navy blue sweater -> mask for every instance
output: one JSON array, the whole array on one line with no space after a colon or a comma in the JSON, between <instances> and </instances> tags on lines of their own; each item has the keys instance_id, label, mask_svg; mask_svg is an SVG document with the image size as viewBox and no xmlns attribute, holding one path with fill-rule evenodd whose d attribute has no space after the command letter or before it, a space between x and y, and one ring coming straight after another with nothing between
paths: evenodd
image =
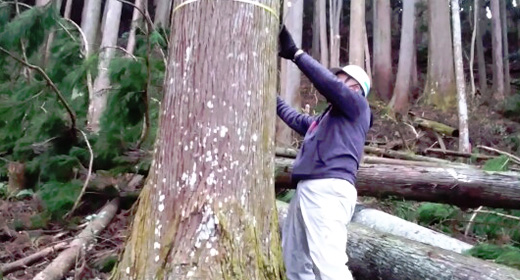
<instances>
[{"instance_id":1,"label":"navy blue sweater","mask_svg":"<svg viewBox=\"0 0 520 280\"><path fill-rule=\"evenodd\" d=\"M292 179L293 184L305 179L338 178L347 180L354 185L359 164L363 151L366 135L370 127L371 114L367 99L360 94L352 91L332 73L307 54L299 55L294 61L301 71L308 77L315 87L327 100L331 104L321 115L314 117L301 114L284 102L281 98L277 97L277 115L289 126L304 137L303 144L293 164Z\"/></svg>"}]
</instances>

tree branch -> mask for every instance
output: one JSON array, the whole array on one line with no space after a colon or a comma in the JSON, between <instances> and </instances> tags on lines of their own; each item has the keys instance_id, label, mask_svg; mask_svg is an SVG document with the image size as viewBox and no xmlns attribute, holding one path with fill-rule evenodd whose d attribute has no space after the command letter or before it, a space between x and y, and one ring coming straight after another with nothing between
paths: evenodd
<instances>
[{"instance_id":1,"label":"tree branch","mask_svg":"<svg viewBox=\"0 0 520 280\"><path fill-rule=\"evenodd\" d=\"M34 65L31 64L17 57L13 54L7 50L2 47L0 47L0 51L6 54L18 62L21 63L27 67L38 72L39 73L43 76L47 83L51 88L57 95L58 98L62 103L65 107L70 117L71 121L71 129L75 129L76 122L76 118L75 114L70 106L69 106L64 97L52 80L49 77L43 69L38 66Z\"/></svg>"},{"instance_id":2,"label":"tree branch","mask_svg":"<svg viewBox=\"0 0 520 280\"><path fill-rule=\"evenodd\" d=\"M64 218L71 216L78 206L80 202L83 195L84 194L90 180L91 175L92 171L94 155L89 141L86 135L83 131L79 130L79 131L83 136L86 142L90 155L89 166L86 180L85 181L81 191L76 200L71 210L65 215L64 214Z\"/></svg>"}]
</instances>

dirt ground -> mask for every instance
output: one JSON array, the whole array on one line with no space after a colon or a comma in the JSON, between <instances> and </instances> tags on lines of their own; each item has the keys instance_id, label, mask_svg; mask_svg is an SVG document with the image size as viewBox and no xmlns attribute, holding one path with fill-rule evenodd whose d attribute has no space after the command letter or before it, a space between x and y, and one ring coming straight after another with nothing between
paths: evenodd
<instances>
[{"instance_id":1,"label":"dirt ground","mask_svg":"<svg viewBox=\"0 0 520 280\"><path fill-rule=\"evenodd\" d=\"M70 240L85 227L87 215L79 217L80 223L60 224L50 224L43 229L30 229L31 217L42 211L42 207L36 199L26 199L21 201L10 201L0 200L0 264L6 264L22 258L61 241ZM74 269L69 272L66 279L107 279L111 270L102 268L103 263L114 263L123 248L123 244L131 218L129 210L121 210L93 245L88 248L86 257L82 256ZM395 121L386 116L384 106L375 101L372 107L374 116L374 123L367 140L377 146L395 149L403 149L403 137L408 147L418 153L429 147L439 147L437 137L432 133L413 129L409 126ZM481 145L489 146L519 155L519 151L514 151L515 145L510 140L512 135L520 132L520 124L506 119L485 105L470 108L470 117L469 124L471 141L474 147ZM458 127L456 114L446 114L427 106L413 106L412 110L416 115L443 123L454 127ZM7 275L3 279L32 279L34 275L43 269L57 255L56 253L23 269ZM308 81L304 81L302 101L302 107L309 104L313 110L319 102L324 100L309 86ZM457 137L443 137L447 149L457 150L458 141Z\"/></svg>"}]
</instances>

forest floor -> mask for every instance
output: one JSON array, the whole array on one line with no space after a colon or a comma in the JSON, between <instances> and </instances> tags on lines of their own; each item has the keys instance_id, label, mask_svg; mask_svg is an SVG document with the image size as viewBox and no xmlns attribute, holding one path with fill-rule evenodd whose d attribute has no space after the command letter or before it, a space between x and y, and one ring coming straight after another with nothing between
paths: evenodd
<instances>
[{"instance_id":1,"label":"forest floor","mask_svg":"<svg viewBox=\"0 0 520 280\"><path fill-rule=\"evenodd\" d=\"M22 258L57 243L73 239L85 226L91 213L85 210L72 219L59 223L49 223L41 220L42 205L36 198L30 197L20 200L0 200L0 266ZM81 257L75 268L69 272L66 279L107 279L110 275L110 269L117 260L119 253L123 250L124 240L131 222L131 209L127 208L119 211L107 228L102 232L95 245L88 247L86 257ZM520 123L508 120L485 105L470 109L470 118L469 122L470 136L473 146L482 145L491 147L519 155ZM394 121L386 115L384 106L379 102L373 102L374 124L369 134L367 141L384 148L395 149L403 149L403 137L408 148L418 153L429 147L439 147L437 136L429 132L421 132L401 123ZM454 127L458 126L456 114L446 114L425 105L413 106L412 110L415 114L424 118L437 121ZM58 253L54 253L46 258L4 277L4 279L31 279L49 263ZM317 97L307 85L302 101L302 105L309 104L312 108L323 108L322 99ZM457 150L458 138L454 137L443 137L447 149ZM376 202L373 206L391 212L390 208ZM463 234L455 236L471 243L471 238L463 238ZM94 213L97 209L89 209Z\"/></svg>"}]
</instances>

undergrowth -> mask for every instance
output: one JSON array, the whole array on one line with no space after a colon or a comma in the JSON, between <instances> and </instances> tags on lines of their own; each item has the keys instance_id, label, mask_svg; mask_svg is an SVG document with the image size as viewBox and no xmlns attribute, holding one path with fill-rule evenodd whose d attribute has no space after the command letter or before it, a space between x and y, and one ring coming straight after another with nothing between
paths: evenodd
<instances>
[{"instance_id":1,"label":"undergrowth","mask_svg":"<svg viewBox=\"0 0 520 280\"><path fill-rule=\"evenodd\" d=\"M90 155L86 142L78 130L86 132L94 154L93 172L101 169L116 173L139 169L139 159L126 156L127 151L142 149L146 150L152 147L155 136L165 68L163 59L157 49L166 50L165 40L158 31L154 31L148 35L144 33L144 29L138 29L135 59L118 52L111 62L109 70L111 84L107 106L100 125L101 129L98 134L88 133L86 123L89 96L87 84L87 72L91 73L94 80L97 74L98 52L85 57L82 40L79 32L71 23L60 17L53 6L26 8L20 5L20 15L16 11L13 4L0 3L0 47L10 53L0 52L0 182L8 182L7 165L11 162L25 163L25 188L34 191L43 202L47 215L57 220L72 207L88 171ZM76 118L76 127L72 129L70 119L65 108L40 73L30 70L21 63L13 59L10 54L42 69L54 83L74 112ZM138 145L143 133L143 118L148 109L151 124L148 135L142 144ZM43 58L48 36L54 30L55 35L46 64ZM7 191L2 186L0 195L7 197Z\"/></svg>"}]
</instances>

